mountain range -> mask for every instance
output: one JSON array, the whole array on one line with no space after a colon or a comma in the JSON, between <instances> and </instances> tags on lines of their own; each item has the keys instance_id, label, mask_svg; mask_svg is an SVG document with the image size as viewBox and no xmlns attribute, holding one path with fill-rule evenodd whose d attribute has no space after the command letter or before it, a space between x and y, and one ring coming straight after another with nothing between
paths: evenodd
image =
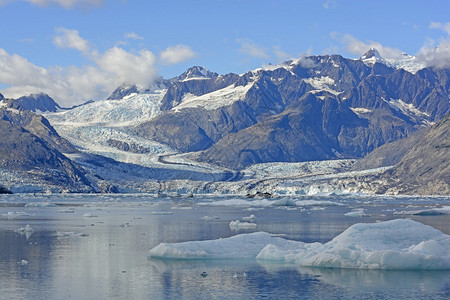
<instances>
[{"instance_id":1,"label":"mountain range","mask_svg":"<svg viewBox=\"0 0 450 300\"><path fill-rule=\"evenodd\" d=\"M270 65L242 74L219 74L197 66L172 79L159 79L146 87L125 84L119 87L106 99L63 110L46 95L33 95L13 100L1 99L2 119L11 126L17 126L44 140L47 146L75 159L89 175L85 178L93 178L93 164L85 164L101 157L115 161L118 165L137 166L149 174L157 170L172 170L171 180L177 180L177 173L183 180L200 181L202 176L208 180L238 180L245 170L256 164L279 163L292 163L329 160L360 159L385 144L393 146L389 152L398 154L396 158L386 155L377 158L381 163L368 160L355 163L354 170L396 164L403 158L411 164L413 160L404 158L411 150L396 151L402 147L388 144L399 140L411 145L420 139L412 140L415 133L426 132L426 128L440 121L450 110L450 69L427 68L418 64L414 57L406 55L397 61L383 59L376 49L371 49L359 59L348 59L338 55L327 55L303 57L276 65ZM25 121L14 120L10 110L19 108L28 111L44 112L44 117L34 126L30 120L38 117L21 116ZM166 179L162 176L151 175L147 180L154 182L146 186L151 189ZM122 186L113 178L103 172L101 179ZM78 176L80 181L96 190L96 186ZM402 167L390 175L402 177ZM196 174L194 179L185 177L187 171ZM14 145L10 143L2 146L7 151ZM41 134L44 122L48 133ZM444 147L443 156L448 157L448 149ZM87 160L85 155L93 155ZM409 142L403 138L411 137ZM2 168L9 168L3 163Z\"/></svg>"}]
</instances>

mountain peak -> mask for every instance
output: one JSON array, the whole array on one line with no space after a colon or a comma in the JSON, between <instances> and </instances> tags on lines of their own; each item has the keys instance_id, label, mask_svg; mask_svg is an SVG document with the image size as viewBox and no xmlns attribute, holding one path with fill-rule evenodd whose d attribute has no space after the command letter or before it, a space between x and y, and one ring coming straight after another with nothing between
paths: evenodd
<instances>
[{"instance_id":1,"label":"mountain peak","mask_svg":"<svg viewBox=\"0 0 450 300\"><path fill-rule=\"evenodd\" d=\"M218 74L214 72L212 72L205 68L200 66L193 66L185 71L185 72L176 78L177 79L181 81L195 79L206 79L216 77L218 76Z\"/></svg>"},{"instance_id":2,"label":"mountain peak","mask_svg":"<svg viewBox=\"0 0 450 300\"><path fill-rule=\"evenodd\" d=\"M39 111L44 112L48 111L51 112L55 112L61 108L50 96L44 93L39 93L35 94L31 94L27 96L23 96L17 99L16 100L19 105L25 109L31 111L35 112Z\"/></svg>"},{"instance_id":3,"label":"mountain peak","mask_svg":"<svg viewBox=\"0 0 450 300\"><path fill-rule=\"evenodd\" d=\"M365 60L373 58L376 60L381 60L383 59L380 54L376 49L372 47L359 59L364 60Z\"/></svg>"}]
</instances>

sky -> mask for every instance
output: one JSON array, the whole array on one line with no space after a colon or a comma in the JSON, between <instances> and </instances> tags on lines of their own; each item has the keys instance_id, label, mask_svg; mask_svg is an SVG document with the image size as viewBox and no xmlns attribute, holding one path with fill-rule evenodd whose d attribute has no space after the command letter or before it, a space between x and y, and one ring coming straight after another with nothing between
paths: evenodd
<instances>
[{"instance_id":1,"label":"sky","mask_svg":"<svg viewBox=\"0 0 450 300\"><path fill-rule=\"evenodd\" d=\"M358 58L371 47L375 47L385 58L394 58L404 52L421 58L432 66L450 66L450 0L379 0L375 1L351 0L168 0L161 1L141 0L0 0L0 92L6 97L15 98L32 93L44 92L66 107L92 100L105 99L119 84L130 83L148 87L158 77L170 78L180 75L190 66L200 65L220 74L234 73L241 74L268 64L277 64L289 59L309 55L338 54L348 58Z\"/></svg>"}]
</instances>

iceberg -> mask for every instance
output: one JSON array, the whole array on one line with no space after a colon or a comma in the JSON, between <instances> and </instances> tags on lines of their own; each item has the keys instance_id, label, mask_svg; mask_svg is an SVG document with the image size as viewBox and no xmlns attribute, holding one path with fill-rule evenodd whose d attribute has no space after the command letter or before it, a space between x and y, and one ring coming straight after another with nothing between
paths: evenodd
<instances>
[{"instance_id":1,"label":"iceberg","mask_svg":"<svg viewBox=\"0 0 450 300\"><path fill-rule=\"evenodd\" d=\"M253 229L257 227L257 224L248 222L242 222L238 220L234 220L236 221L231 221L229 224L230 229L234 230L245 229Z\"/></svg>"},{"instance_id":2,"label":"iceberg","mask_svg":"<svg viewBox=\"0 0 450 300\"><path fill-rule=\"evenodd\" d=\"M263 232L255 232L257 233L241 234L226 238L214 240L198 241L193 241L178 243L161 243L149 251L149 258L174 259L254 259L266 245L273 244L285 248L289 248L289 245L295 246L297 242L271 236L270 234Z\"/></svg>"},{"instance_id":3,"label":"iceberg","mask_svg":"<svg viewBox=\"0 0 450 300\"><path fill-rule=\"evenodd\" d=\"M351 269L378 269L421 270L450 269L450 236L430 226L412 220L402 219L376 223L360 223L353 225L330 241L324 244L320 243L305 243L276 237L264 232L241 234L228 238L205 241L195 241L180 243L163 243L150 250L148 258L173 259L257 259L263 261L276 261L284 263L290 263L304 267L338 268Z\"/></svg>"}]
</instances>

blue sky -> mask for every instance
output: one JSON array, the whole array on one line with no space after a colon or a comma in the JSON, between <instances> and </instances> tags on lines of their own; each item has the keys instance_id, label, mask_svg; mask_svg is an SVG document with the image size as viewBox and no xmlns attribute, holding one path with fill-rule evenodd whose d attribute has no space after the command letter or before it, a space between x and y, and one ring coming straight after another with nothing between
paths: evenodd
<instances>
[{"instance_id":1,"label":"blue sky","mask_svg":"<svg viewBox=\"0 0 450 300\"><path fill-rule=\"evenodd\" d=\"M403 51L413 55L419 55L436 46L443 48L448 47L450 30L450 1L444 0L373 1L325 0L208 0L196 1L82 0L0 0L0 92L8 97L16 97L33 92L45 92L64 105L78 104L91 99L105 98L116 86L125 81L146 85L160 75L166 78L177 76L190 66L200 65L219 73L242 73L269 63L276 64L287 59L304 55L339 54L351 58L359 58L370 46L375 46L383 56L394 56Z\"/></svg>"}]
</instances>

